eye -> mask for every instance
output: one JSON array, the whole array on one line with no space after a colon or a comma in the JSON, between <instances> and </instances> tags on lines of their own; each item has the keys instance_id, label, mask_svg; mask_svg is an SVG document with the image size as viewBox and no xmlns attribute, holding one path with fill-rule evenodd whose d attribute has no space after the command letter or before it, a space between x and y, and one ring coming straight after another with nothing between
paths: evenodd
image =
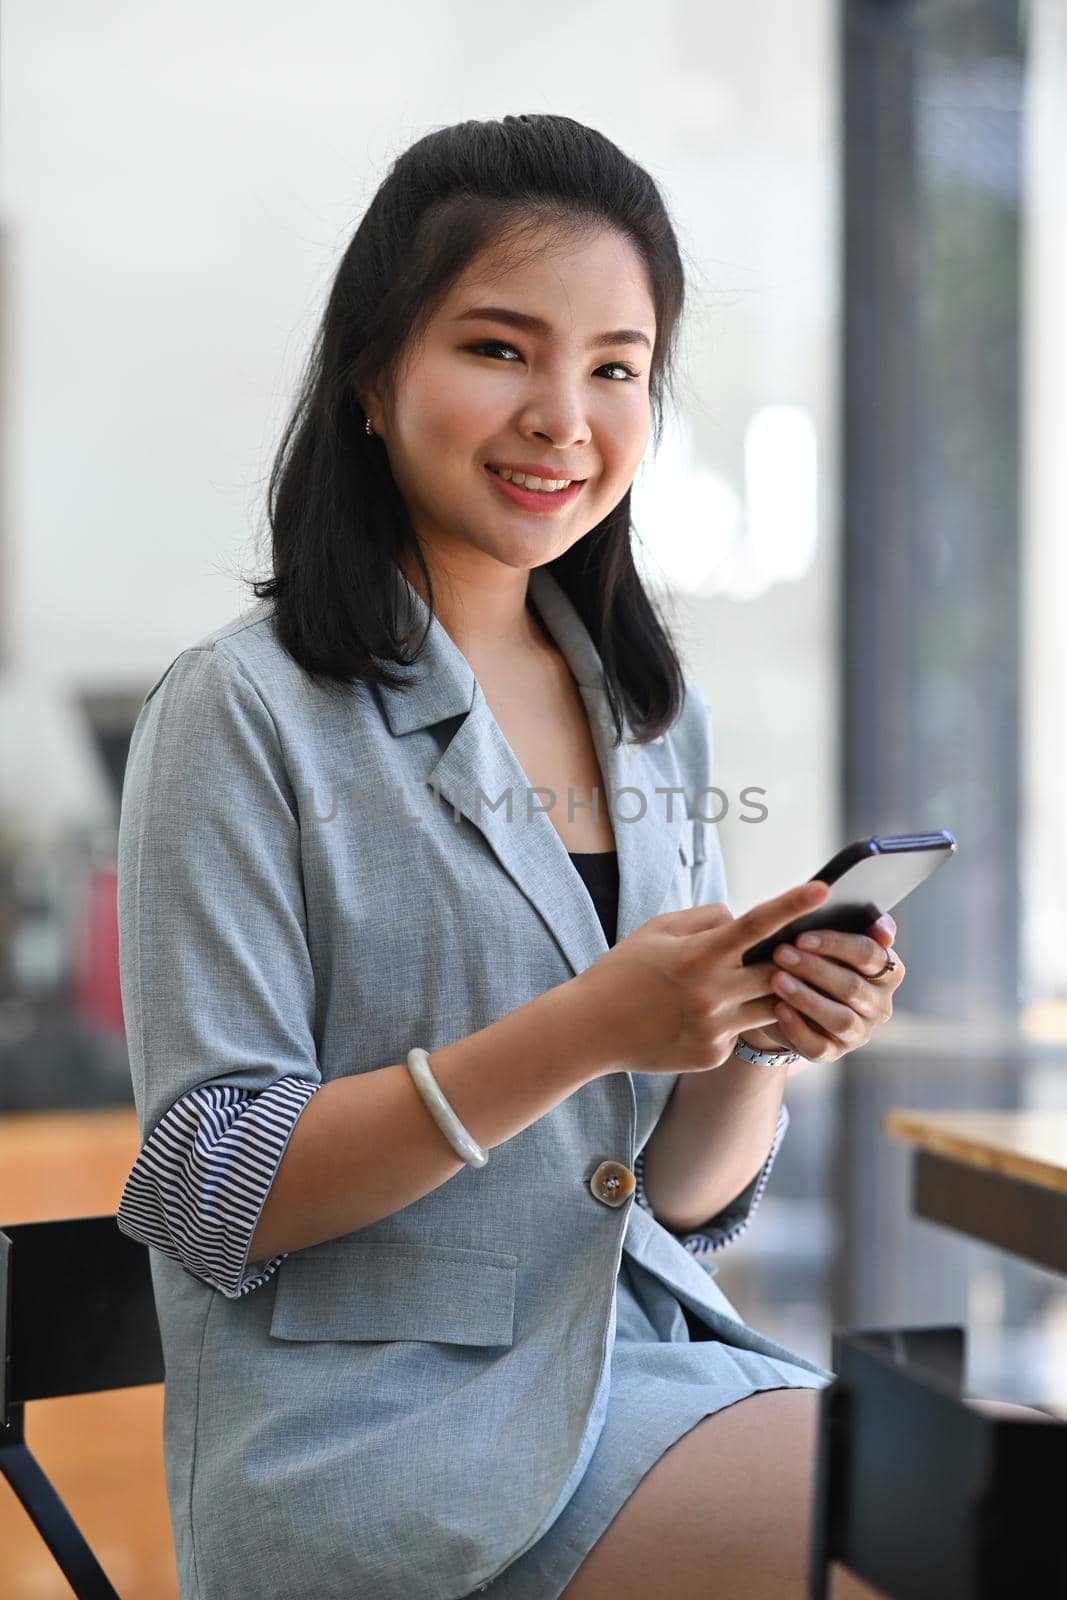
<instances>
[{"instance_id":1,"label":"eye","mask_svg":"<svg viewBox=\"0 0 1067 1600\"><path fill-rule=\"evenodd\" d=\"M500 350L511 351L515 356L520 355L514 347L502 341L483 341L465 348L474 353L487 353L493 350ZM598 371L610 370L614 369L625 374L625 378L611 380L616 382L636 380L640 376L639 372L624 363L606 363Z\"/></svg>"}]
</instances>

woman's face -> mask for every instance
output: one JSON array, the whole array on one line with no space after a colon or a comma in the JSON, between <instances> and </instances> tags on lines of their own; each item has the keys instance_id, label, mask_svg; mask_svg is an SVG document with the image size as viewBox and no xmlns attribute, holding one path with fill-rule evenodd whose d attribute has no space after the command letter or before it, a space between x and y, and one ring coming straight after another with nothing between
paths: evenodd
<instances>
[{"instance_id":1,"label":"woman's face","mask_svg":"<svg viewBox=\"0 0 1067 1600\"><path fill-rule=\"evenodd\" d=\"M588 242L555 247L520 266L501 270L489 249L463 273L430 323L423 342L402 362L392 414L371 401L370 414L425 554L451 572L475 572L487 559L517 569L535 568L563 553L611 512L630 486L650 433L648 373L656 331L654 309L640 258L627 240L608 230ZM539 494L535 510L506 494L486 463L548 467L548 477L585 480L576 491ZM545 326L520 326L474 310L497 307Z\"/></svg>"}]
</instances>

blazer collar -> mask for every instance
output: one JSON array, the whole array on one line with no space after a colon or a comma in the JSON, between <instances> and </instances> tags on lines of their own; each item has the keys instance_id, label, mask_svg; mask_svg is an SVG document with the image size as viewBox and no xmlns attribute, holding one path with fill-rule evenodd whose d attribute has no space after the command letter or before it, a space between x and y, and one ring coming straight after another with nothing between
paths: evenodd
<instances>
[{"instance_id":1,"label":"blazer collar","mask_svg":"<svg viewBox=\"0 0 1067 1600\"><path fill-rule=\"evenodd\" d=\"M609 948L593 903L548 813L537 809L527 819L528 778L495 719L468 661L435 615L419 662L406 667L389 664L406 687L378 686L390 731L398 737L455 715L465 718L424 780L448 805L440 808L452 826L463 816L481 833L503 867L538 910L577 975ZM529 596L572 671L584 703L603 781L600 805L607 805L615 834L619 872L618 942L662 909L677 864L687 804L676 793L669 821L665 795L655 791L679 782L669 744L638 746L625 719L623 743L616 748L601 658L579 614L555 576L544 566L530 570ZM397 566L398 600L407 607L420 639L429 615L425 602ZM535 793L531 801L535 808L548 799ZM556 796L556 808L566 807L566 794Z\"/></svg>"}]
</instances>

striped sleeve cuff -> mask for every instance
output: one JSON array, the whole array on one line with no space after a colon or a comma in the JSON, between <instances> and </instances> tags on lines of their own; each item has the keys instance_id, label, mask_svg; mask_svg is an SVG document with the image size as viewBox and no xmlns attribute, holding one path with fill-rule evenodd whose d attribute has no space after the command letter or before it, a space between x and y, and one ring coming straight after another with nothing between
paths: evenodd
<instances>
[{"instance_id":1,"label":"striped sleeve cuff","mask_svg":"<svg viewBox=\"0 0 1067 1600\"><path fill-rule=\"evenodd\" d=\"M181 1263L189 1272L230 1298L239 1298L270 1280L286 1254L250 1265L247 1254L276 1171L298 1117L320 1084L285 1076L267 1089L253 1095L232 1086L206 1085L183 1096L168 1111L144 1143L123 1190L116 1219L119 1230Z\"/></svg>"},{"instance_id":2,"label":"striped sleeve cuff","mask_svg":"<svg viewBox=\"0 0 1067 1600\"><path fill-rule=\"evenodd\" d=\"M766 1161L758 1174L736 1198L707 1221L697 1230L685 1232L668 1229L690 1254L700 1257L720 1250L737 1238L748 1225L762 1196L790 1120L787 1106L784 1102L780 1108L774 1136ZM644 1189L644 1149L635 1157L634 1172L636 1180L635 1201L654 1215Z\"/></svg>"}]
</instances>

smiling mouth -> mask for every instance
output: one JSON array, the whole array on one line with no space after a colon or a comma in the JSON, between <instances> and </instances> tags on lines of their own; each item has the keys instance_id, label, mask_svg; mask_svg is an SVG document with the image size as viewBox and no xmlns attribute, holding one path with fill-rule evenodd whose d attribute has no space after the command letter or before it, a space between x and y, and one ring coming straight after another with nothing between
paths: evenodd
<instances>
[{"instance_id":1,"label":"smiling mouth","mask_svg":"<svg viewBox=\"0 0 1067 1600\"><path fill-rule=\"evenodd\" d=\"M542 476L531 472L528 476L537 478L540 484L547 482L562 484L562 488L547 490L542 488L537 490L527 490L527 492L552 494L561 492L584 482L582 479L567 479L563 477ZM485 463L486 470L504 481L513 483L516 488L527 488L525 484L514 483L514 478L510 475L511 469L502 469L491 463Z\"/></svg>"},{"instance_id":2,"label":"smiling mouth","mask_svg":"<svg viewBox=\"0 0 1067 1600\"><path fill-rule=\"evenodd\" d=\"M499 493L519 509L531 514L549 515L570 507L581 493L586 480L568 480L563 488L544 488L532 489L508 479L500 472L494 471L490 464L486 463L482 467L486 475L495 479ZM542 482L557 482L560 480L542 480Z\"/></svg>"}]
</instances>

